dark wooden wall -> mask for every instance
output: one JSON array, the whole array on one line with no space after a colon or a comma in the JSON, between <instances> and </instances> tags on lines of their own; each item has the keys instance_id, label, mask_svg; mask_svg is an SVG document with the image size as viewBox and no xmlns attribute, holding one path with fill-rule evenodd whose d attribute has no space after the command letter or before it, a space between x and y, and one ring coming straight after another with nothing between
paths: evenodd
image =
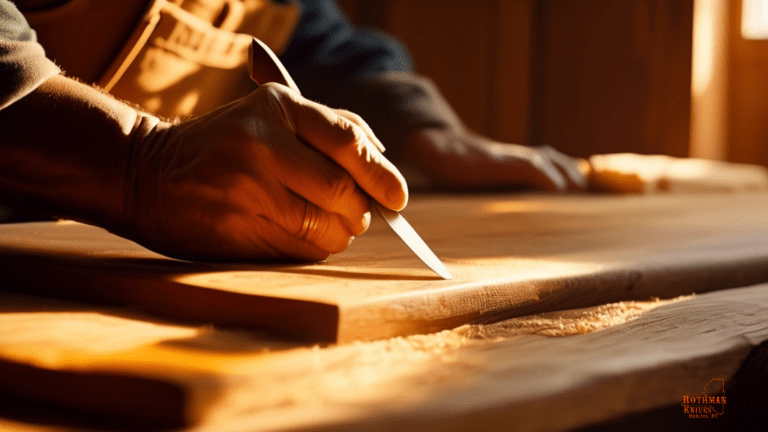
<instances>
[{"instance_id":1,"label":"dark wooden wall","mask_svg":"<svg viewBox=\"0 0 768 432\"><path fill-rule=\"evenodd\" d=\"M538 1L538 22L536 37L532 141L552 144L566 152L583 156L593 153L628 151L643 153L663 153L687 157L689 136L692 28L692 2L661 0L625 0L559 1Z\"/></svg>"},{"instance_id":2,"label":"dark wooden wall","mask_svg":"<svg viewBox=\"0 0 768 432\"><path fill-rule=\"evenodd\" d=\"M741 35L741 1L732 1L730 5L730 54L728 103L729 107L727 156L729 160L768 165L768 40L746 40Z\"/></svg>"},{"instance_id":3,"label":"dark wooden wall","mask_svg":"<svg viewBox=\"0 0 768 432\"><path fill-rule=\"evenodd\" d=\"M471 2L456 0L340 0L341 7L358 23L377 26L397 36L407 44L414 57L418 71L433 78L459 114L470 127L499 140L531 144L550 144L570 154L585 156L595 153L625 151L688 155L693 0L475 0Z\"/></svg>"}]
</instances>

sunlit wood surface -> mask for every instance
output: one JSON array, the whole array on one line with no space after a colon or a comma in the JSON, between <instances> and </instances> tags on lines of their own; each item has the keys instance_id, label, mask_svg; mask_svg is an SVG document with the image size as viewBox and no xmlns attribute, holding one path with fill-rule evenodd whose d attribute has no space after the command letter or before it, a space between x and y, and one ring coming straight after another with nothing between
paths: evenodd
<instances>
[{"instance_id":1,"label":"sunlit wood surface","mask_svg":"<svg viewBox=\"0 0 768 432\"><path fill-rule=\"evenodd\" d=\"M492 321L507 317L656 296L664 298L768 281L768 193L624 196L542 196L500 195L424 196L414 198L404 214L456 277L444 282L424 267L382 222L377 220L369 232L355 240L348 251L317 264L245 265L198 264L167 259L102 230L71 222L20 224L0 227L0 276L5 290L103 302L134 308L163 317L255 330L269 330L280 335L323 341L366 340L441 330L470 322Z\"/></svg>"},{"instance_id":2,"label":"sunlit wood surface","mask_svg":"<svg viewBox=\"0 0 768 432\"><path fill-rule=\"evenodd\" d=\"M768 193L733 193L727 194L616 196L464 195L415 197L404 214L456 276L454 281L441 281L422 266L379 220L344 253L318 264L242 265L195 264L166 259L101 230L71 222L25 224L0 226L0 338L0 429L42 431L185 428L194 431L433 430L567 430L680 403L683 395L700 392L711 379L722 378L727 385L753 348L768 339L768 285L736 288L768 280ZM546 311L556 312L486 324L479 323ZM280 334L343 343L302 342ZM731 399L729 409L749 407L748 401ZM591 305L604 305L580 311L566 310ZM350 342L412 334L376 341ZM607 304L632 299L638 302Z\"/></svg>"},{"instance_id":3,"label":"sunlit wood surface","mask_svg":"<svg viewBox=\"0 0 768 432\"><path fill-rule=\"evenodd\" d=\"M132 312L18 295L0 294L0 393L15 396L0 406L0 428L39 432L58 432L83 429L112 430L127 425L144 429L178 427L193 431L360 431L568 430L656 408L681 404L683 395L702 392L711 379L723 379L729 393L731 378L753 347L768 339L768 284L685 297L650 309L628 320L591 333L556 338L530 334L510 321L492 325L470 325L437 333L350 344L323 346L276 341L254 333L163 322ZM723 422L739 410L753 408L731 391Z\"/></svg>"}]
</instances>

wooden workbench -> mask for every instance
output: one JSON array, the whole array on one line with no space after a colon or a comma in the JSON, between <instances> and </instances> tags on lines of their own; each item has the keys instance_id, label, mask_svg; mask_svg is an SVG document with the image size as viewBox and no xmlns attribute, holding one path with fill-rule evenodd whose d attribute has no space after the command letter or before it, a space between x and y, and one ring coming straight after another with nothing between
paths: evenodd
<instances>
[{"instance_id":1,"label":"wooden workbench","mask_svg":"<svg viewBox=\"0 0 768 432\"><path fill-rule=\"evenodd\" d=\"M367 340L442 330L470 322L491 321L513 316L655 296L668 297L768 281L768 229L765 225L768 193L620 196L556 196L484 195L418 197L404 213L456 278L445 282L424 267L385 225L377 220L369 232L355 240L348 251L320 263L300 265L210 265L170 260L97 228L71 222L24 224L0 226L0 275L13 290L89 300L138 308L162 317L257 330L269 330L279 334L324 342Z\"/></svg>"},{"instance_id":2,"label":"wooden workbench","mask_svg":"<svg viewBox=\"0 0 768 432\"><path fill-rule=\"evenodd\" d=\"M457 277L454 281L438 281L380 223L354 242L349 251L316 265L202 265L169 260L94 228L68 222L0 226L0 285L7 293L0 300L0 390L4 402L17 401L24 408L0 410L8 425L32 427L29 422L55 409L84 413L78 419L98 417L101 425L184 426L197 430L421 430L429 426L444 430L489 429L566 430L682 402L683 395L700 392L714 378L729 381L753 348L768 339L768 286L736 288L768 280L768 193L738 194L627 196L431 196L414 199L405 215ZM324 345L275 338L278 333L328 342L397 337L379 341ZM478 324L507 317L592 306L603 307L489 324ZM30 297L28 293L71 299L76 302ZM713 291L672 301L650 300ZM612 317L595 326L591 318ZM624 299L642 301L605 306ZM728 409L740 403L730 399Z\"/></svg>"}]
</instances>

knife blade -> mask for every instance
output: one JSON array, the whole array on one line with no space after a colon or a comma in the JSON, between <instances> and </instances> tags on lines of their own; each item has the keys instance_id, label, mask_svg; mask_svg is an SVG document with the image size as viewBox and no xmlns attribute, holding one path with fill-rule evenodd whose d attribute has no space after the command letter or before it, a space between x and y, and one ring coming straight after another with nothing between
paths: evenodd
<instances>
[{"instance_id":1,"label":"knife blade","mask_svg":"<svg viewBox=\"0 0 768 432\"><path fill-rule=\"evenodd\" d=\"M400 213L387 208L371 198L372 205L397 235L414 253L420 260L439 276L447 280L454 279L442 262L432 251ZM284 85L301 94L300 90L273 51L257 38L253 38L252 44L249 50L248 68L250 77L258 84L273 82Z\"/></svg>"},{"instance_id":2,"label":"knife blade","mask_svg":"<svg viewBox=\"0 0 768 432\"><path fill-rule=\"evenodd\" d=\"M433 271L444 279L449 280L453 279L451 274L441 261L421 238L418 234L400 213L389 209L372 199L373 207L374 207L391 228L421 261L429 267Z\"/></svg>"}]
</instances>

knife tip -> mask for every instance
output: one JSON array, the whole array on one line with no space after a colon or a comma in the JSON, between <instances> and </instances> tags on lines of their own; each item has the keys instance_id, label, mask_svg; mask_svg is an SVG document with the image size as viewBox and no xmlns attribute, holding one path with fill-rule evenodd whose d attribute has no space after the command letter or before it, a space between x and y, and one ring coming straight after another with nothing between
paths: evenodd
<instances>
[{"instance_id":1,"label":"knife tip","mask_svg":"<svg viewBox=\"0 0 768 432\"><path fill-rule=\"evenodd\" d=\"M440 269L440 271L435 270L436 273L445 280L452 280L454 279L452 275L449 273L447 269L443 268L444 269Z\"/></svg>"}]
</instances>

